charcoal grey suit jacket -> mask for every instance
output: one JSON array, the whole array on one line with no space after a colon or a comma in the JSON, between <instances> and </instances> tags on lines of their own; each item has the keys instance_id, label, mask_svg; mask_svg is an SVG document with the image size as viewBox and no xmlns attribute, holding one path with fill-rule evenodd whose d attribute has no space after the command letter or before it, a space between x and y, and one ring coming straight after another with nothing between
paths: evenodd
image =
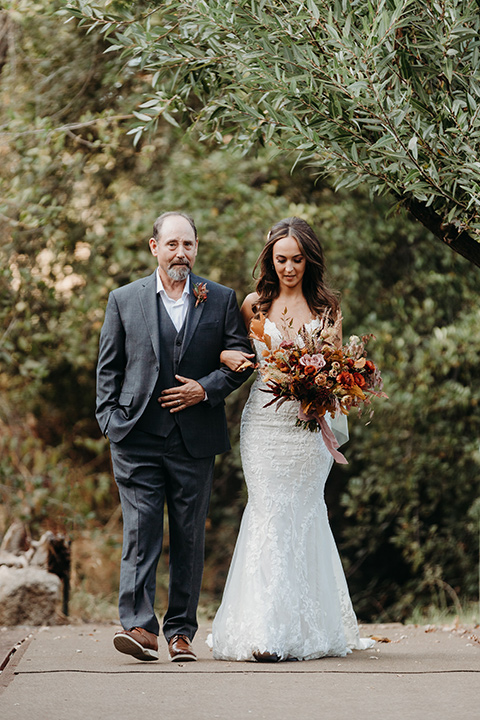
<instances>
[{"instance_id":1,"label":"charcoal grey suit jacket","mask_svg":"<svg viewBox=\"0 0 480 720\"><path fill-rule=\"evenodd\" d=\"M100 338L100 346L97 370L97 401L96 416L102 432L113 442L120 442L132 430L144 411L154 389L158 377L160 364L160 339L155 270L153 274L113 291L109 297ZM196 299L191 291L177 374L197 380L206 391L208 399L177 413L176 417L185 444L192 457L205 457L223 452L230 448L224 409L224 398L242 384L252 371L235 373L219 363L222 349L235 349L251 352L251 348L233 290L195 275L191 274L191 289L195 283L206 283L208 291L207 299L195 307Z\"/></svg>"}]
</instances>

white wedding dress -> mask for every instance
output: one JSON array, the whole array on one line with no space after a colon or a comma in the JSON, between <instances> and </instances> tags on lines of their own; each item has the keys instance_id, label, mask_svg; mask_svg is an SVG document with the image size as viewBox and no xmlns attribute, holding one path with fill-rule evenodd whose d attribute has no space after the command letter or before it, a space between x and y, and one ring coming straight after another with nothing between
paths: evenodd
<instances>
[{"instance_id":1,"label":"white wedding dress","mask_svg":"<svg viewBox=\"0 0 480 720\"><path fill-rule=\"evenodd\" d=\"M329 656L344 656L353 649L363 649L374 644L372 640L361 640L344 573L329 523L324 498L324 488L333 460L323 441L321 433L294 427L299 404L286 401L277 411L274 406L263 408L272 396L260 391L266 387L258 373L243 412L241 426L241 455L248 492L248 497L221 605L214 619L209 643L215 659L244 661L253 660L253 652L275 653L282 659L311 659ZM281 342L282 336L275 324L267 319L266 329L274 345ZM258 361L262 362L263 344L255 340Z\"/></svg>"}]
</instances>

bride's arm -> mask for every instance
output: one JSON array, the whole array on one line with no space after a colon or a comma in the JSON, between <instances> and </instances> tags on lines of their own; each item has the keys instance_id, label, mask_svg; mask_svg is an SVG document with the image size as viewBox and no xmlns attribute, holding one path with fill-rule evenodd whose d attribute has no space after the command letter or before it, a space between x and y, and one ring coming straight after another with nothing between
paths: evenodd
<instances>
[{"instance_id":1,"label":"bride's arm","mask_svg":"<svg viewBox=\"0 0 480 720\"><path fill-rule=\"evenodd\" d=\"M257 293L256 292L248 294L242 304L241 309L241 313L247 329L249 330L251 321L254 316L253 305L257 302L259 297Z\"/></svg>"},{"instance_id":2,"label":"bride's arm","mask_svg":"<svg viewBox=\"0 0 480 720\"><path fill-rule=\"evenodd\" d=\"M242 351L230 350L223 350L220 356L221 363L227 365L231 371L242 371L249 367L255 366L252 360L256 357L254 353L249 354ZM250 293L245 299L241 307L241 313L248 330L251 320L254 315L252 307L253 304L258 297L256 293Z\"/></svg>"}]
</instances>

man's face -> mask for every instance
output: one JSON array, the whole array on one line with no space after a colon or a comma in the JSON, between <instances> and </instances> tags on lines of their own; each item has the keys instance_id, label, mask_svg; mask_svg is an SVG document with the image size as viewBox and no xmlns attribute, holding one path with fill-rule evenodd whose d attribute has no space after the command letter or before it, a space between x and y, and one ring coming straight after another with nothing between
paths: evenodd
<instances>
[{"instance_id":1,"label":"man's face","mask_svg":"<svg viewBox=\"0 0 480 720\"><path fill-rule=\"evenodd\" d=\"M151 238L149 244L152 253L158 261L160 276L164 283L167 278L176 282L184 281L193 267L198 248L193 229L188 221L181 216L168 216L163 222L158 240Z\"/></svg>"}]
</instances>

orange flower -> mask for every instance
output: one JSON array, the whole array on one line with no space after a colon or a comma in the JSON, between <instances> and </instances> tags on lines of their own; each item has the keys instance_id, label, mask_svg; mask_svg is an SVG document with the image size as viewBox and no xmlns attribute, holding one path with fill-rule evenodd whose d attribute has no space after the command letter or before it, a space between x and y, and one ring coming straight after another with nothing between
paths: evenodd
<instances>
[{"instance_id":1,"label":"orange flower","mask_svg":"<svg viewBox=\"0 0 480 720\"><path fill-rule=\"evenodd\" d=\"M354 373L353 375L355 382L355 383L358 387L363 388L365 385L365 380L363 376L359 373Z\"/></svg>"},{"instance_id":2,"label":"orange flower","mask_svg":"<svg viewBox=\"0 0 480 720\"><path fill-rule=\"evenodd\" d=\"M337 377L337 381L346 387L351 387L355 384L355 380L353 375L346 371L342 371Z\"/></svg>"},{"instance_id":3,"label":"orange flower","mask_svg":"<svg viewBox=\"0 0 480 720\"><path fill-rule=\"evenodd\" d=\"M209 291L206 283L197 283L193 285L193 293L196 299L195 307L207 300L207 295Z\"/></svg>"}]
</instances>

